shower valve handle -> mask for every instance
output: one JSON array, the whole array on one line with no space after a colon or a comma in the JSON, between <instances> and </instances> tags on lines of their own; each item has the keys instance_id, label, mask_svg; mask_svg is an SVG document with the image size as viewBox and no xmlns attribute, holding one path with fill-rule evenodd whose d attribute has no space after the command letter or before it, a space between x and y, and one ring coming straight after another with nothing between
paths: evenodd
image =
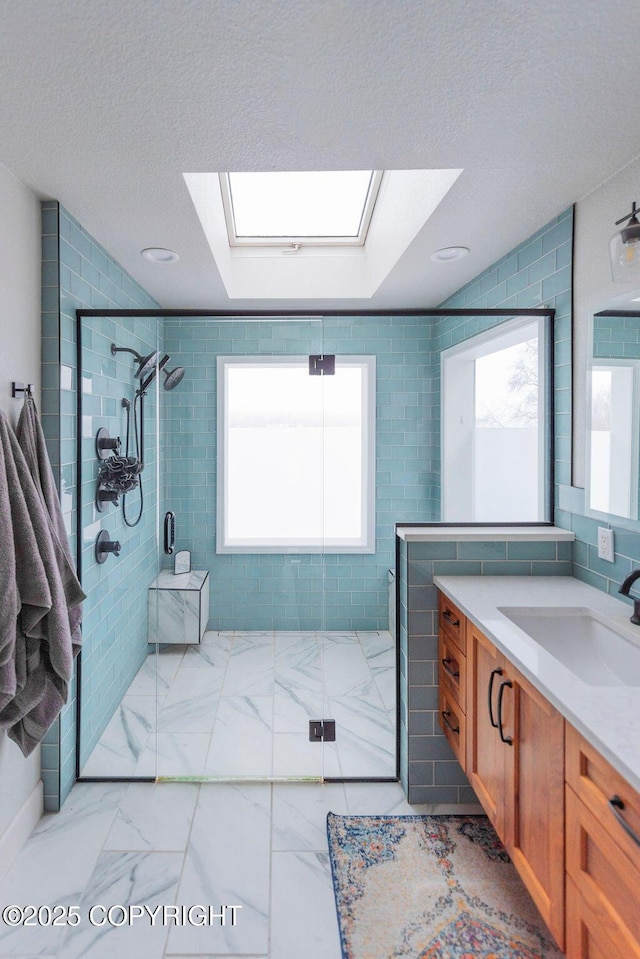
<instances>
[{"instance_id":1,"label":"shower valve handle","mask_svg":"<svg viewBox=\"0 0 640 959\"><path fill-rule=\"evenodd\" d=\"M109 532L105 530L101 530L96 539L95 548L95 556L97 564L103 564L110 553L116 556L120 556L121 545L119 541L111 541Z\"/></svg>"}]
</instances>

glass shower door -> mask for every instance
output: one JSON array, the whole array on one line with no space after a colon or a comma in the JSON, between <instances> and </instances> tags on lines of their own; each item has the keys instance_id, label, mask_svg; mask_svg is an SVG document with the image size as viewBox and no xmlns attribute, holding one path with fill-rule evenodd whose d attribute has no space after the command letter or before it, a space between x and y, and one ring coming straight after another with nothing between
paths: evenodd
<instances>
[{"instance_id":1,"label":"glass shower door","mask_svg":"<svg viewBox=\"0 0 640 959\"><path fill-rule=\"evenodd\" d=\"M158 769L159 776L189 775L212 780L321 778L323 774L323 742L310 742L309 723L324 718L321 634L324 623L324 581L322 496L323 420L321 383L309 371L309 355L322 355L322 322L301 319L173 318L165 319L165 349L190 371L188 389L177 393L166 422L163 508L176 513L177 547L191 550L194 569L208 575L209 595L208 627L199 641L185 648L175 686L159 704ZM182 739L181 755L191 754L186 767L169 758L168 738Z\"/></svg>"}]
</instances>

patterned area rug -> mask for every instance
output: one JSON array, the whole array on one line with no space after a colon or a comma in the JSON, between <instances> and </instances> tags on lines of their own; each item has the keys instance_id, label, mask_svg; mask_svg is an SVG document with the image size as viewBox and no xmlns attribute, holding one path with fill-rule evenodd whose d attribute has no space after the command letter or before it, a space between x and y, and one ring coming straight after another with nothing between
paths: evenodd
<instances>
[{"instance_id":1,"label":"patterned area rug","mask_svg":"<svg viewBox=\"0 0 640 959\"><path fill-rule=\"evenodd\" d=\"M535 908L488 819L483 816L341 816L330 813L327 818L328 839L343 959L561 959L561 954Z\"/></svg>"}]
</instances>

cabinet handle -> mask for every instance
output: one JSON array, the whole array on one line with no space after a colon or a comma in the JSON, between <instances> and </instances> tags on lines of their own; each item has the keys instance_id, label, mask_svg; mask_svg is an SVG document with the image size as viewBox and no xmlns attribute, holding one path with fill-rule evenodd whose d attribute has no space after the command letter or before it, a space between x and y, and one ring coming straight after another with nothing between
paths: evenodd
<instances>
[{"instance_id":1,"label":"cabinet handle","mask_svg":"<svg viewBox=\"0 0 640 959\"><path fill-rule=\"evenodd\" d=\"M449 623L449 624L455 628L458 628L460 625L460 620L458 619L454 620L452 615L449 609L446 609L443 613L443 619Z\"/></svg>"},{"instance_id":2,"label":"cabinet handle","mask_svg":"<svg viewBox=\"0 0 640 959\"><path fill-rule=\"evenodd\" d=\"M504 735L502 721L502 709L503 695L505 687L512 688L513 684L510 680L502 682L499 690L497 707L498 711L498 726L500 737L502 742L511 746L513 745L513 738Z\"/></svg>"},{"instance_id":3,"label":"cabinet handle","mask_svg":"<svg viewBox=\"0 0 640 959\"><path fill-rule=\"evenodd\" d=\"M443 721L447 727L451 730L451 732L457 735L460 731L460 726L455 727L449 722L449 718L451 714L450 710L443 710L442 715Z\"/></svg>"},{"instance_id":4,"label":"cabinet handle","mask_svg":"<svg viewBox=\"0 0 640 959\"><path fill-rule=\"evenodd\" d=\"M450 665L456 661L449 658L443 658L441 661L445 671L451 678L455 679L459 679L460 675L459 671L454 671Z\"/></svg>"},{"instance_id":5,"label":"cabinet handle","mask_svg":"<svg viewBox=\"0 0 640 959\"><path fill-rule=\"evenodd\" d=\"M640 838L628 824L625 820L620 811L625 808L625 803L619 796L615 795L608 801L608 804L615 817L618 822L635 843L640 846Z\"/></svg>"},{"instance_id":6,"label":"cabinet handle","mask_svg":"<svg viewBox=\"0 0 640 959\"><path fill-rule=\"evenodd\" d=\"M493 716L492 702L493 686L496 675L502 676L503 672L502 668L497 668L492 670L489 681L488 690L488 709L491 726L497 729L498 725Z\"/></svg>"}]
</instances>

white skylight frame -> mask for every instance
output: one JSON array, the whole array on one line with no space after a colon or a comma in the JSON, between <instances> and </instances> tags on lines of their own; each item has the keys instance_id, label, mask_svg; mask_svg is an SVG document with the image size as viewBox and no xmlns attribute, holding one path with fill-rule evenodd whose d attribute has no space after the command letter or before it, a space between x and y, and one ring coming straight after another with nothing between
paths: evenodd
<instances>
[{"instance_id":1,"label":"white skylight frame","mask_svg":"<svg viewBox=\"0 0 640 959\"><path fill-rule=\"evenodd\" d=\"M385 170L366 242L363 247L335 246L302 247L291 256L286 247L230 247L220 187L219 172L184 172L183 177L212 255L212 267L218 271L229 299L253 300L262 304L268 300L308 300L370 299L380 287L462 174L462 168L440 169Z\"/></svg>"},{"instance_id":2,"label":"white skylight frame","mask_svg":"<svg viewBox=\"0 0 640 959\"><path fill-rule=\"evenodd\" d=\"M256 247L283 247L295 250L306 247L364 247L383 178L384 171L372 170L357 233L353 235L344 236L334 235L278 235L254 236L238 235L236 229L232 192L229 177L234 174L222 173L218 175L228 239L230 248L239 247L247 248ZM329 171L338 173L342 171Z\"/></svg>"}]
</instances>

